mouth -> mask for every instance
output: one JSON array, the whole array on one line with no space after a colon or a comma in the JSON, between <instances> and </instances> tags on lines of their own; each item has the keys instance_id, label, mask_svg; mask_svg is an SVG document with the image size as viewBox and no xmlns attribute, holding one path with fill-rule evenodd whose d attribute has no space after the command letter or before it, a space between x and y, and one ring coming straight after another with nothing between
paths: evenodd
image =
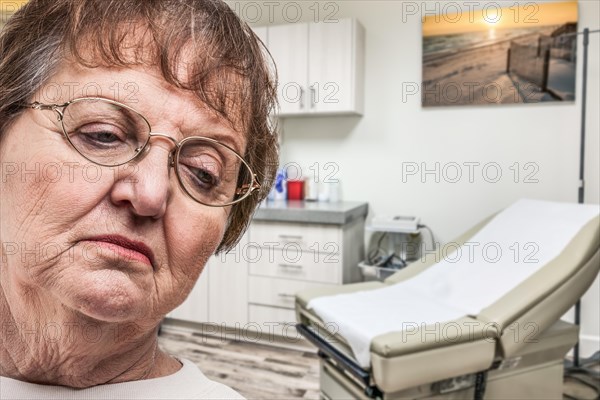
<instances>
[{"instance_id":1,"label":"mouth","mask_svg":"<svg viewBox=\"0 0 600 400\"><path fill-rule=\"evenodd\" d=\"M154 254L150 248L145 243L128 239L128 238L118 235L103 235L87 238L81 241L92 242L98 246L113 251L118 256L128 260L142 262L154 268L155 264Z\"/></svg>"}]
</instances>

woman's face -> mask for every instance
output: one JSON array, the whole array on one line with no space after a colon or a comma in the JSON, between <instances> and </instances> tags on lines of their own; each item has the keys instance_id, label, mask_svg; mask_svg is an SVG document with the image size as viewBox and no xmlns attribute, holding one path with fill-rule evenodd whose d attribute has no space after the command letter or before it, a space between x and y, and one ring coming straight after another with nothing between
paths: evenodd
<instances>
[{"instance_id":1,"label":"woman's face","mask_svg":"<svg viewBox=\"0 0 600 400\"><path fill-rule=\"evenodd\" d=\"M173 170L168 167L168 156L174 145L169 139L153 137L148 152L138 161L118 167L100 167L87 161L73 149L65 139L54 112L27 109L4 133L0 146L0 152L3 165L1 189L1 237L3 248L2 285L9 302L19 298L31 305L76 312L98 320L112 322L157 320L176 306L187 296L200 272L224 235L229 208L210 207L194 202L180 188ZM164 133L178 140L191 136L202 136L214 138L244 153L245 139L227 123L203 107L192 94L169 86L156 71L148 69L91 69L69 64L64 66L32 100L48 104L60 104L78 97L103 97L119 101L134 108L148 119L154 132Z\"/></svg>"}]
</instances>

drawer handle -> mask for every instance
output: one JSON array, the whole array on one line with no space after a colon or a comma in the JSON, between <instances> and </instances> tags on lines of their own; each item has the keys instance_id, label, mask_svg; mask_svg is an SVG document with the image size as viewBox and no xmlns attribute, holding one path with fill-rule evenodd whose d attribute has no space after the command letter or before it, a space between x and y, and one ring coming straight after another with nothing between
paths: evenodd
<instances>
[{"instance_id":1,"label":"drawer handle","mask_svg":"<svg viewBox=\"0 0 600 400\"><path fill-rule=\"evenodd\" d=\"M295 295L286 293L278 293L278 295L279 297L287 300L291 299L295 299Z\"/></svg>"},{"instance_id":2,"label":"drawer handle","mask_svg":"<svg viewBox=\"0 0 600 400\"><path fill-rule=\"evenodd\" d=\"M281 234L280 233L279 238L286 240L302 240L303 238L303 236L299 235L291 235Z\"/></svg>"},{"instance_id":3,"label":"drawer handle","mask_svg":"<svg viewBox=\"0 0 600 400\"><path fill-rule=\"evenodd\" d=\"M297 271L299 271L303 269L303 267L302 265L284 264L279 264L278 266L281 268L287 269L291 269Z\"/></svg>"}]
</instances>

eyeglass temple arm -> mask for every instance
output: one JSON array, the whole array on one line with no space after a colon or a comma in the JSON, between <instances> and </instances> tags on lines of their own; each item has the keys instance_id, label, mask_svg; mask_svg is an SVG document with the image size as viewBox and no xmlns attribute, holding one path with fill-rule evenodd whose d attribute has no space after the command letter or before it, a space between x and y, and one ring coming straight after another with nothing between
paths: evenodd
<instances>
[{"instance_id":1,"label":"eyeglass temple arm","mask_svg":"<svg viewBox=\"0 0 600 400\"><path fill-rule=\"evenodd\" d=\"M29 103L23 103L22 106L25 107L40 110L56 110L59 108L67 107L66 106L70 104L68 102L63 104L46 104L42 103L35 101L37 102Z\"/></svg>"},{"instance_id":2,"label":"eyeglass temple arm","mask_svg":"<svg viewBox=\"0 0 600 400\"><path fill-rule=\"evenodd\" d=\"M34 109L39 110L52 110L56 108L58 106L56 105L50 105L44 104L37 102L33 102L35 103L28 103L24 104L25 107Z\"/></svg>"},{"instance_id":3,"label":"eyeglass temple arm","mask_svg":"<svg viewBox=\"0 0 600 400\"><path fill-rule=\"evenodd\" d=\"M63 116L63 111L60 110L60 108L63 108L69 105L69 103L61 104L45 104L35 101L37 102L23 104L23 107L25 107L37 110L45 110L54 111L57 115L58 122L59 121L61 121L64 115Z\"/></svg>"},{"instance_id":4,"label":"eyeglass temple arm","mask_svg":"<svg viewBox=\"0 0 600 400\"><path fill-rule=\"evenodd\" d=\"M258 178L256 174L254 174L254 182L252 185L248 184L243 185L237 189L236 194L237 195L243 195L247 193L251 193L255 190L256 190L260 189L261 185L258 181Z\"/></svg>"}]
</instances>

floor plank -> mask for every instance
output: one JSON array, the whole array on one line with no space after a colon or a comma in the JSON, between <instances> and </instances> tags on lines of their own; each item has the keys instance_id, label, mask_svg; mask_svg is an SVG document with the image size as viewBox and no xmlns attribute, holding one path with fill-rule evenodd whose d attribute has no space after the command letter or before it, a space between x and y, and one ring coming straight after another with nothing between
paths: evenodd
<instances>
[{"instance_id":1,"label":"floor plank","mask_svg":"<svg viewBox=\"0 0 600 400\"><path fill-rule=\"evenodd\" d=\"M319 399L318 372L318 358L314 349L293 349L255 342L248 342L218 337L202 336L189 331L182 331L175 328L165 327L159 338L159 342L162 348L169 353L189 360L197 364L204 374L213 380L226 384L239 392L248 399Z\"/></svg>"},{"instance_id":2,"label":"floor plank","mask_svg":"<svg viewBox=\"0 0 600 400\"><path fill-rule=\"evenodd\" d=\"M211 379L228 385L249 399L319 399L319 359L314 348L301 346L287 346L271 342L244 341L225 337L206 336L190 328L184 329L166 324L159 338L160 346L170 354L188 359L193 362ZM565 399L597 399L597 393L579 380L567 377L565 381ZM600 391L600 380L584 377L592 387L595 385ZM599 370L600 365L594 365L592 369Z\"/></svg>"}]
</instances>

